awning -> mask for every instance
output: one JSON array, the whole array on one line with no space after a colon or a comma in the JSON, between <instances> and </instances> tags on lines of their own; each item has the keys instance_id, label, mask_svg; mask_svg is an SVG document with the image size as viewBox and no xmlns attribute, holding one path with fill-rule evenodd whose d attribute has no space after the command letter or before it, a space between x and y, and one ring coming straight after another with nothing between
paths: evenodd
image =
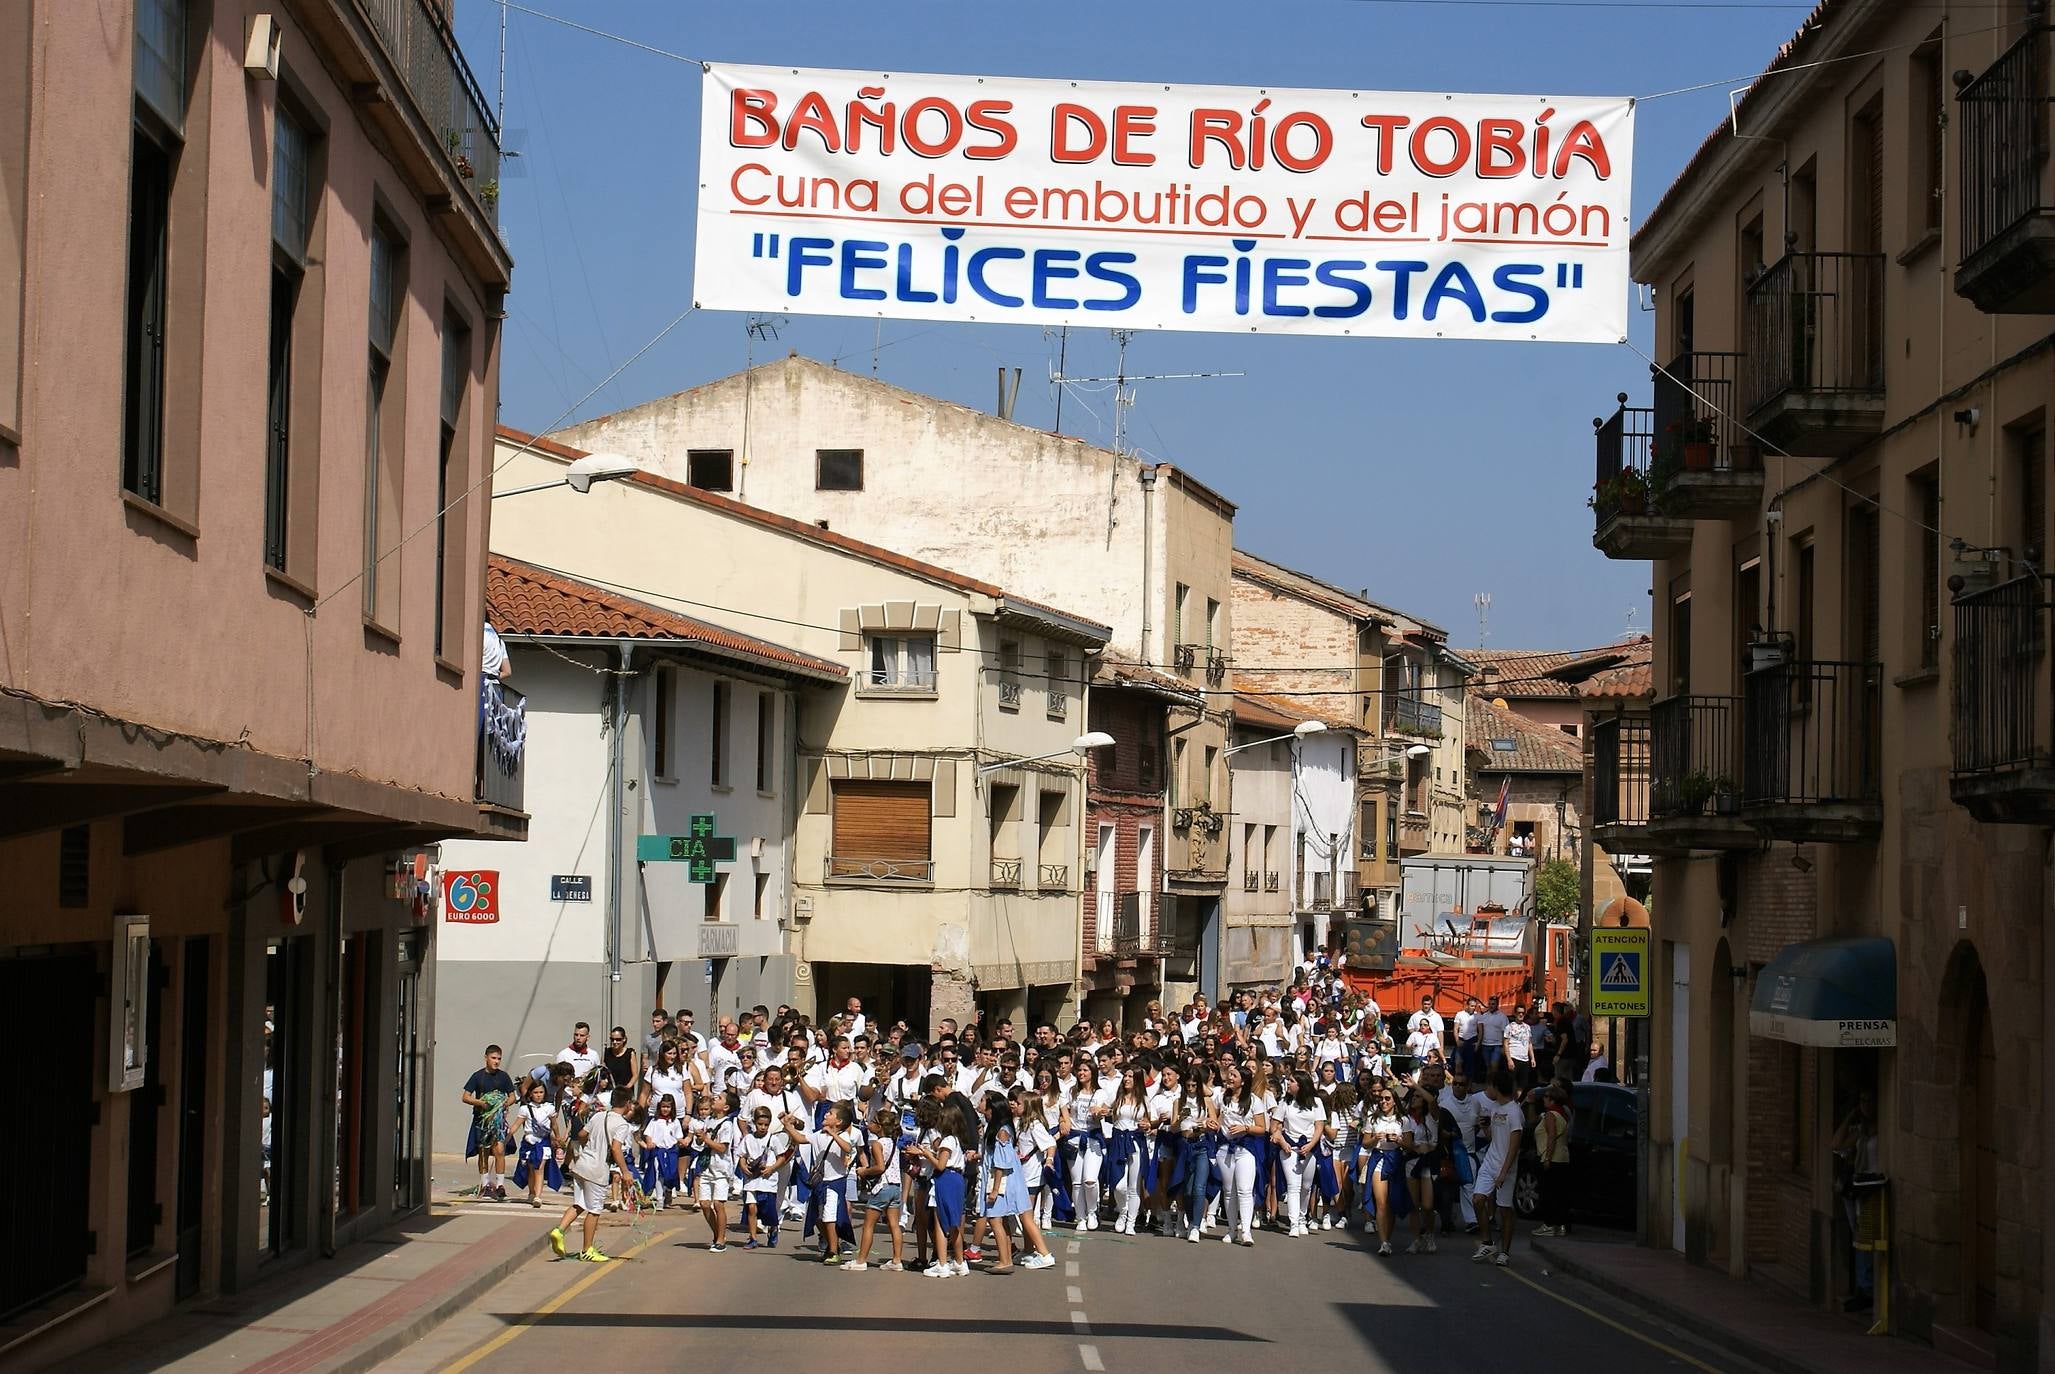
<instances>
[{"instance_id":1,"label":"awning","mask_svg":"<svg viewBox=\"0 0 2055 1374\"><path fill-rule=\"evenodd\" d=\"M1785 947L1758 976L1750 1011L1750 1033L1791 1043L1824 1048L1895 1047L1896 974L1894 945L1887 938L1839 938L1803 942Z\"/></svg>"}]
</instances>

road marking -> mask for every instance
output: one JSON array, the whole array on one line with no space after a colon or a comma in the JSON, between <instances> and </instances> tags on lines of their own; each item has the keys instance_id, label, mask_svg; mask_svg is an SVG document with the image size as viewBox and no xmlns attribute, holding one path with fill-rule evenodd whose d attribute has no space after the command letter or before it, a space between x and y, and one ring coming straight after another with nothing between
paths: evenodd
<instances>
[{"instance_id":1,"label":"road marking","mask_svg":"<svg viewBox=\"0 0 2055 1374\"><path fill-rule=\"evenodd\" d=\"M1079 1254L1081 1250L1081 1241L1072 1240L1067 1243L1067 1253L1071 1255Z\"/></svg>"},{"instance_id":2,"label":"road marking","mask_svg":"<svg viewBox=\"0 0 2055 1374\"><path fill-rule=\"evenodd\" d=\"M1074 1285L1066 1287L1066 1300L1073 1304L1082 1304L1083 1299L1080 1287Z\"/></svg>"},{"instance_id":3,"label":"road marking","mask_svg":"<svg viewBox=\"0 0 2055 1374\"><path fill-rule=\"evenodd\" d=\"M1076 1261L1066 1261L1066 1278L1076 1278L1080 1276L1080 1264Z\"/></svg>"},{"instance_id":4,"label":"road marking","mask_svg":"<svg viewBox=\"0 0 2055 1374\"><path fill-rule=\"evenodd\" d=\"M1070 1314L1073 1325L1079 1335L1091 1335L1091 1328L1085 1313L1080 1310L1073 1310Z\"/></svg>"},{"instance_id":5,"label":"road marking","mask_svg":"<svg viewBox=\"0 0 2055 1374\"><path fill-rule=\"evenodd\" d=\"M1707 1374L1721 1374L1716 1368L1607 1316L1585 1305L1565 1297L1541 1285L1510 1269L1504 1269L1502 1274L1557 1302L1576 1310L1608 1326Z\"/></svg>"},{"instance_id":6,"label":"road marking","mask_svg":"<svg viewBox=\"0 0 2055 1374\"><path fill-rule=\"evenodd\" d=\"M1079 1349L1083 1367L1088 1371L1103 1371L1105 1367L1096 1347L1092 1345L1080 1345Z\"/></svg>"},{"instance_id":7,"label":"road marking","mask_svg":"<svg viewBox=\"0 0 2055 1374\"><path fill-rule=\"evenodd\" d=\"M673 1229L652 1236L576 1281L524 1317L531 1319L550 1315L574 1298L600 1281L618 1267L618 1261L630 1259L676 1233ZM517 1320L515 1323L445 1367L441 1374L459 1374L515 1339L532 1325L532 1320Z\"/></svg>"}]
</instances>

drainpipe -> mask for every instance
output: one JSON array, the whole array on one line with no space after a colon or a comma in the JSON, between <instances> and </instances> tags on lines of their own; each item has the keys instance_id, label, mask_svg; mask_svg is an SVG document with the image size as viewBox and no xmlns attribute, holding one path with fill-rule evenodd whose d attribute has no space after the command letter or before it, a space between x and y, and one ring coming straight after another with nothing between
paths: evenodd
<instances>
[{"instance_id":1,"label":"drainpipe","mask_svg":"<svg viewBox=\"0 0 2055 1374\"><path fill-rule=\"evenodd\" d=\"M627 712L627 695L633 646L625 641L619 645L620 667L613 679L613 697L610 726L609 791L607 838L608 873L607 902L607 941L608 979L604 994L604 1024L610 1026L621 1022L616 1009L623 973L622 944L622 889L625 881L623 831L625 747L624 741Z\"/></svg>"},{"instance_id":2,"label":"drainpipe","mask_svg":"<svg viewBox=\"0 0 2055 1374\"><path fill-rule=\"evenodd\" d=\"M1153 570L1152 566L1153 532L1153 493L1156 481L1156 474L1153 466L1141 465L1138 475L1142 496L1143 557L1141 602L1142 616L1139 654L1143 663L1152 663L1150 644L1152 620Z\"/></svg>"}]
</instances>

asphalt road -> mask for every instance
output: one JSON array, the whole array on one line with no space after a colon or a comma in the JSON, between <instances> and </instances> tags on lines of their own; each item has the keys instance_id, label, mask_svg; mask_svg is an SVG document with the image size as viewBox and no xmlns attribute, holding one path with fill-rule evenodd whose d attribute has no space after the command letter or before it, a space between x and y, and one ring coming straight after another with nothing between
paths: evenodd
<instances>
[{"instance_id":1,"label":"asphalt road","mask_svg":"<svg viewBox=\"0 0 2055 1374\"><path fill-rule=\"evenodd\" d=\"M1455 1237L1436 1255L1378 1259L1357 1232L1318 1232L1300 1240L1260 1231L1252 1249L1148 1236L1058 1232L1050 1238L1055 1268L937 1280L914 1274L840 1272L790 1248L710 1254L700 1219L676 1212L633 1232L613 1221L601 1244L623 1258L602 1267L548 1260L542 1244L548 1220L535 1221L538 1259L384 1369L390 1374L506 1368L663 1370L711 1359L743 1361L756 1368L832 1369L838 1374L932 1374L925 1362L945 1353L954 1372L997 1358L1008 1374L1074 1374L1078 1371L1209 1371L1258 1360L1284 1367L1418 1374L1423 1369L1582 1368L1617 1374L1655 1370L1748 1371L1752 1368L1557 1274L1520 1244L1508 1269L1469 1263L1470 1243Z\"/></svg>"}]
</instances>

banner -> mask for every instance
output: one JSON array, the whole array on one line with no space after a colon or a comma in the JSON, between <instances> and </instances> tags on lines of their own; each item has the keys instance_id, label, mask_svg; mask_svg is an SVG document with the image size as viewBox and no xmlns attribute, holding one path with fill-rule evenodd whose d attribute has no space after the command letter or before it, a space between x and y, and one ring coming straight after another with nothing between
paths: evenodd
<instances>
[{"instance_id":1,"label":"banner","mask_svg":"<svg viewBox=\"0 0 2055 1374\"><path fill-rule=\"evenodd\" d=\"M1395 337L1617 342L1626 336L1633 103L1623 99L1188 87L712 65L704 77L694 296L700 308L952 321Z\"/></svg>"}]
</instances>

